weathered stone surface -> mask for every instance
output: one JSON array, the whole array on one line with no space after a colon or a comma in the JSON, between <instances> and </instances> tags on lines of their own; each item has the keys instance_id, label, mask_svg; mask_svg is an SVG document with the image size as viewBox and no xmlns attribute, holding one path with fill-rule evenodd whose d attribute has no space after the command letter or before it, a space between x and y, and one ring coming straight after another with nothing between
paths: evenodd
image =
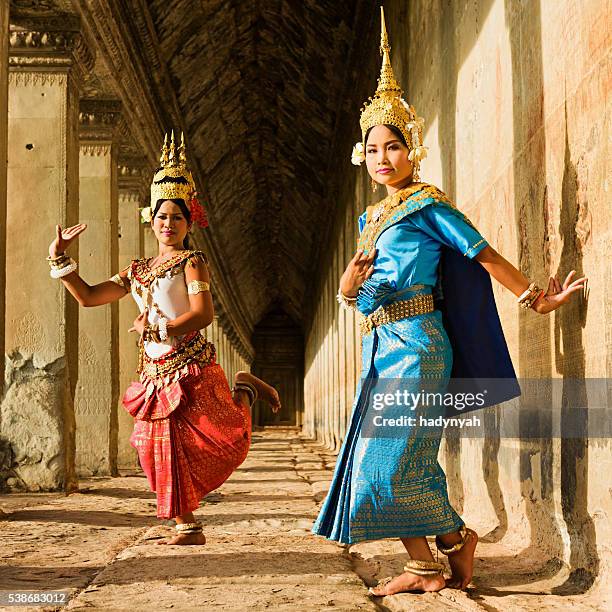
<instances>
[{"instance_id":1,"label":"weathered stone surface","mask_svg":"<svg viewBox=\"0 0 612 612\"><path fill-rule=\"evenodd\" d=\"M75 424L70 391L67 385L66 363L63 359L41 366L34 363L31 357L25 357L13 352L6 358L6 389L2 407L2 430L10 445L10 452L3 453L10 462L5 473L13 475L5 483L10 489L26 489L32 491L49 490L74 486L74 440Z\"/></svg>"},{"instance_id":2,"label":"weathered stone surface","mask_svg":"<svg viewBox=\"0 0 612 612\"><path fill-rule=\"evenodd\" d=\"M291 438L294 434L277 430L255 435L252 449L246 461L221 488L205 498L195 516L204 523L206 546L178 547L156 546L162 537L173 535L174 529L155 520L155 500L144 477L98 478L84 482L80 493L34 505L36 498L21 499L21 506L10 505L9 520L0 523L3 546L0 555L2 583L4 589L37 588L68 590L70 611L96 607L109 609L256 610L275 608L283 610L377 610L343 548L309 534L316 509L308 484L294 474L290 445L268 441ZM4 506L11 496L0 496L0 506ZM279 472L279 462L287 466Z\"/></svg>"},{"instance_id":3,"label":"weathered stone surface","mask_svg":"<svg viewBox=\"0 0 612 612\"><path fill-rule=\"evenodd\" d=\"M5 267L6 261L6 241L5 230L6 226L7 180L8 125L8 80L9 8L5 2L0 7L0 286L4 286L6 277ZM0 355L4 355L5 330L4 326L0 326ZM5 319L5 300L0 299L0 321ZM4 365L0 359L0 382L4 377L3 373ZM0 491L3 483L2 475L0 473Z\"/></svg>"},{"instance_id":4,"label":"weathered stone surface","mask_svg":"<svg viewBox=\"0 0 612 612\"><path fill-rule=\"evenodd\" d=\"M295 432L278 430L255 435L252 450L244 465L218 490L207 496L195 514L204 524L208 542L204 547L165 547L154 544L174 530L154 519L155 499L142 475L125 475L120 478L96 478L84 481L80 492L69 496L54 494L16 494L0 496L0 535L3 545L0 555L2 583L5 590L34 588L68 590L70 610L82 610L97 607L140 610L149 607L183 609L263 610L272 607L287 610L343 610L378 609L423 611L500 609L516 612L528 610L608 610L610 602L598 589L581 595L555 593L568 575L556 559L549 559L518 541L512 548L495 540L494 534L482 538L476 553L476 575L467 593L447 588L438 593L420 594L407 593L370 602L365 588L379 579L400 572L407 556L399 541L388 540L345 547L308 534L317 512L310 486L289 467L278 472L277 462L292 465ZM300 441L301 452L318 446Z\"/></svg>"},{"instance_id":5,"label":"weathered stone surface","mask_svg":"<svg viewBox=\"0 0 612 612\"><path fill-rule=\"evenodd\" d=\"M72 400L77 376L77 312L75 303L67 298L60 282L49 277L48 267L41 264L47 246L53 238L55 224L71 225L77 222L78 196L78 108L75 80L70 62L49 72L36 63L29 63L27 70L14 65L9 76L9 143L7 228L5 349L8 380L2 402L1 435L14 446L13 459L18 466L17 475L25 485L39 488L74 487L74 420Z\"/></svg>"},{"instance_id":6,"label":"weathered stone surface","mask_svg":"<svg viewBox=\"0 0 612 612\"><path fill-rule=\"evenodd\" d=\"M316 502L320 502L324 500L326 496L329 489L331 480L329 478L329 472L327 480L315 481L311 483L311 487L313 498Z\"/></svg>"}]
</instances>

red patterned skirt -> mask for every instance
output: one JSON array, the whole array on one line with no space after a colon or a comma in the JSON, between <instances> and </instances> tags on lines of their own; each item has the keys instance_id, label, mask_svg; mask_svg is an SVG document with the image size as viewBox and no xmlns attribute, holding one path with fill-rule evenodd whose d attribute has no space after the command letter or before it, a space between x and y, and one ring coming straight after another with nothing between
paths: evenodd
<instances>
[{"instance_id":1,"label":"red patterned skirt","mask_svg":"<svg viewBox=\"0 0 612 612\"><path fill-rule=\"evenodd\" d=\"M172 518L195 510L204 496L221 485L246 458L251 440L251 417L249 408L234 402L225 374L220 366L214 362L214 355L211 364L202 366L193 363L161 384L141 376L141 382L132 382L123 399L124 406L135 419L135 427L130 442L138 452L140 463L157 498L157 517Z\"/></svg>"}]
</instances>

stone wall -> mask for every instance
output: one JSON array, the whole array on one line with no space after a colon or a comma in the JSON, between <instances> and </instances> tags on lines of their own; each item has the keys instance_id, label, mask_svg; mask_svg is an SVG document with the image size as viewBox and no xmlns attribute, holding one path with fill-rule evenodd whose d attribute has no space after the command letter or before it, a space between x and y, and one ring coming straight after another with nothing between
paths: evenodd
<instances>
[{"instance_id":1,"label":"stone wall","mask_svg":"<svg viewBox=\"0 0 612 612\"><path fill-rule=\"evenodd\" d=\"M609 252L611 243L607 189L609 110L606 106L610 77L610 41L606 28L605 3L597 1L527 2L504 1L456 2L419 0L385 3L394 66L408 100L426 120L425 140L430 156L422 165L421 178L442 188L472 220L492 245L529 277L544 283L550 273L563 278L572 268L589 276L592 290L587 304L580 298L548 317L518 310L513 295L496 282L493 288L515 367L520 377L573 379L610 376L612 368ZM565 440L504 440L497 446L477 440L451 440L441 451L453 503L469 523L499 539L515 540L519 545L536 547L569 566L572 585L585 590L596 580L604 581L610 565L610 498L601 476L611 466L608 441L577 439ZM375 199L368 193L363 171L348 163L352 143L360 138L356 114L350 138L347 125L337 137L336 170L345 181L339 186L331 176L328 201L338 207L320 264L320 282L313 292L311 318L306 335L305 431L335 449L344 435L358 372L357 338L351 316L340 312L333 298L342 271L354 251L357 216ZM374 59L361 62L363 74L352 76L353 95L346 95L347 118L374 90L379 67L377 41L370 35L362 44ZM377 14L370 25L373 33L379 26Z\"/></svg>"}]
</instances>

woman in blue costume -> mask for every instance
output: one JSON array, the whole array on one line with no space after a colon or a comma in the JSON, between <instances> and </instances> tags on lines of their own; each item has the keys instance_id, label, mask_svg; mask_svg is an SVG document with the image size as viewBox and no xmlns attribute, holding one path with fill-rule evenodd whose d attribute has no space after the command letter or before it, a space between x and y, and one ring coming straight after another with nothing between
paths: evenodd
<instances>
[{"instance_id":1,"label":"woman in blue costume","mask_svg":"<svg viewBox=\"0 0 612 612\"><path fill-rule=\"evenodd\" d=\"M418 168L427 151L422 145L422 119L407 105L391 68L390 49L382 14L382 67L376 94L366 105L360 119L363 140L353 149L353 164L365 161L372 181L386 186L388 196L359 217L359 249L340 280L339 302L359 312L362 335L362 376L350 421L338 458L330 489L312 532L345 544L399 536L411 558L400 576L384 581L371 591L377 597L410 590L437 591L447 586L463 589L470 583L478 535L465 524L449 503L445 475L437 459L443 427L421 425L418 417L442 414L443 406L422 404L406 410L372 400L392 390L446 392L451 380L504 379L478 408L506 401L520 393L493 298L490 275L518 296L519 305L544 315L570 300L571 294L584 288L586 277L572 281L573 270L562 284L551 276L546 293L531 282L517 269L495 251L464 215L435 187L418 181ZM435 562L426 538L435 534L437 548L448 557L452 575L445 581L442 564ZM410 414L415 419L399 427L382 419ZM389 389L389 381L400 383Z\"/></svg>"}]
</instances>

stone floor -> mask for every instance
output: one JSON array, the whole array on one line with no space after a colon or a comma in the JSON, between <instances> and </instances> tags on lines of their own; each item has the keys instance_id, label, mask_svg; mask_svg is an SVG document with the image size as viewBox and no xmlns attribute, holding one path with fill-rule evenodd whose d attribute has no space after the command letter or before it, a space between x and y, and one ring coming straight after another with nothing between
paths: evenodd
<instances>
[{"instance_id":1,"label":"stone floor","mask_svg":"<svg viewBox=\"0 0 612 612\"><path fill-rule=\"evenodd\" d=\"M476 577L467 593L449 589L430 594L403 594L382 599L369 599L366 586L399 571L406 557L397 541L370 542L346 548L308 534L330 479L335 457L315 443L300 438L296 429L271 429L255 433L249 458L219 490L206 497L196 514L204 523L208 541L205 547L157 547L156 542L174 530L155 519L155 500L141 474L126 474L118 478L97 478L81 482L81 492L68 496L41 494L0 496L0 591L25 590L66 590L69 600L66 610L96 609L257 610L432 610L599 610L612 609L596 587L584 595L552 595L550 590L564 583L567 576L563 568L516 554L498 544L480 543L477 550Z\"/></svg>"}]
</instances>

